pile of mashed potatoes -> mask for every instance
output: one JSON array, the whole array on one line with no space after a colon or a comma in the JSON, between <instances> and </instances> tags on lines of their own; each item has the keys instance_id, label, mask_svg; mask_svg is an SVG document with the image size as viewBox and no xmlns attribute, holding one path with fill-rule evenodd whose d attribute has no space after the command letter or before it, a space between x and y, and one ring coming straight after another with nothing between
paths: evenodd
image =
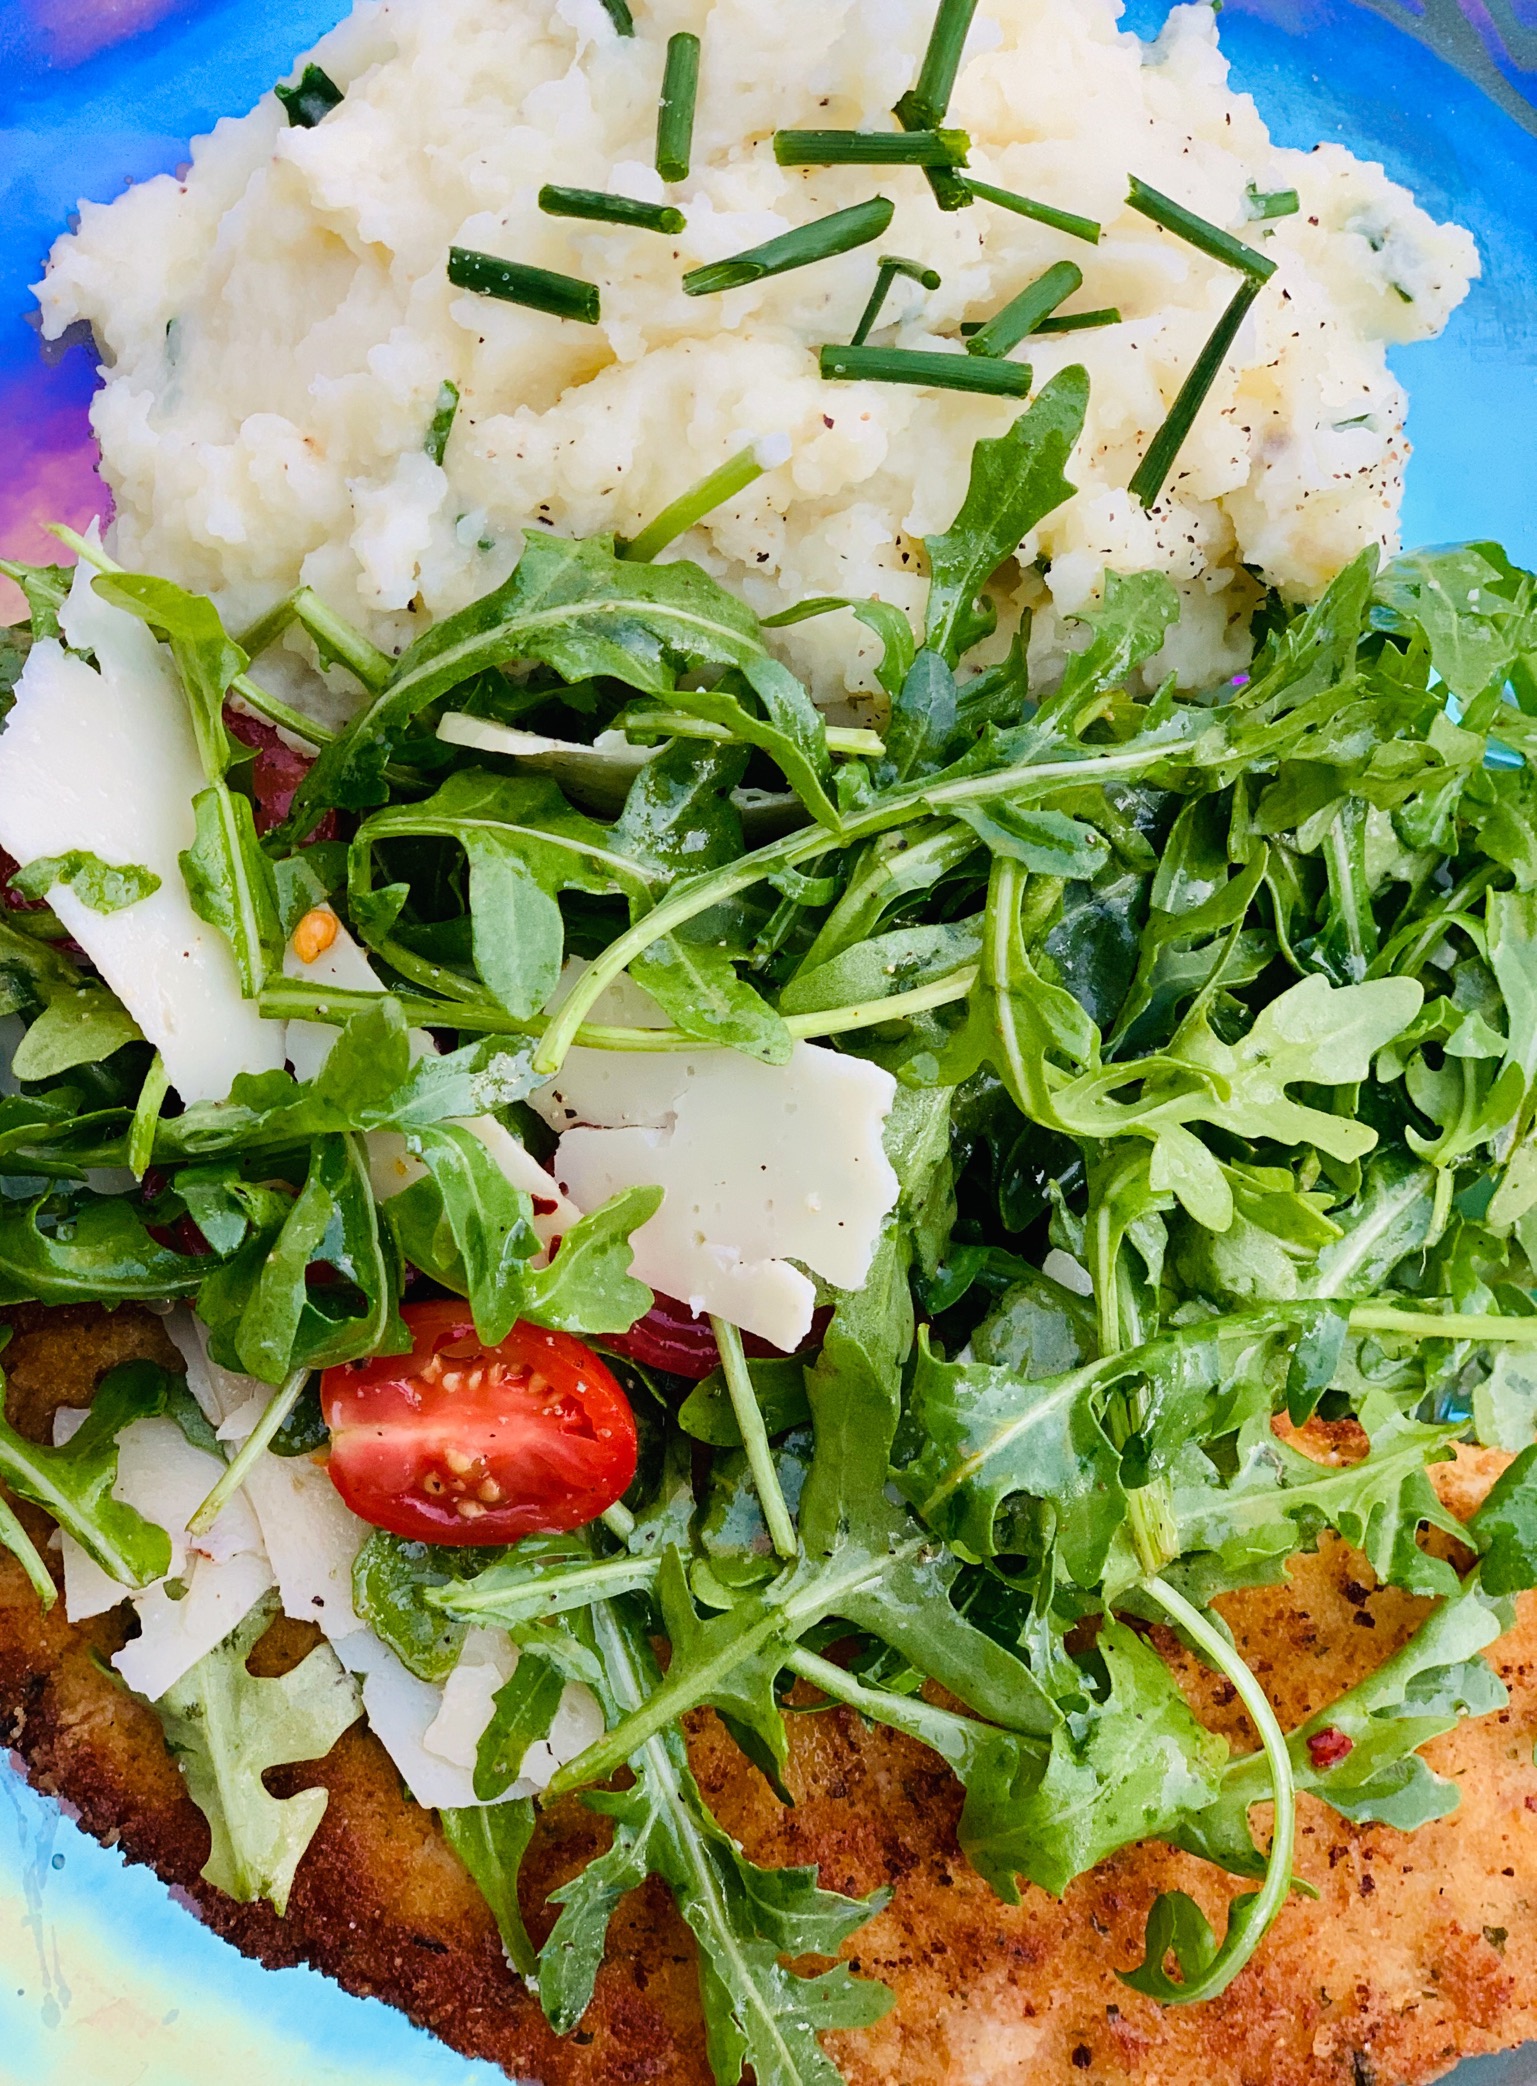
<instances>
[{"instance_id":1,"label":"pile of mashed potatoes","mask_svg":"<svg viewBox=\"0 0 1537 2086\"><path fill-rule=\"evenodd\" d=\"M346 93L315 129L291 128L275 97L196 143L191 170L93 206L55 250L40 296L49 336L88 320L107 366L94 411L122 560L214 594L237 629L302 580L391 651L505 577L528 530L629 534L757 435L787 435L790 458L676 544L768 615L813 595L872 596L921 612L924 535L946 527L964 494L973 443L1011 423L1015 401L819 378L816 348L851 337L885 251L937 268L938 291L899 279L875 343L959 353L961 322L988 318L1055 260L1076 261L1085 281L1064 310L1119 307L1121 324L1029 342L1037 382L1080 360L1093 379L1088 427L1070 474L1081 490L1024 543L999 587L1034 613L1033 665L1049 674L1110 569L1162 569L1180 587L1185 612L1157 666L1196 686L1242 664L1256 578L1307 597L1367 543L1394 545L1407 443L1385 346L1435 334L1478 270L1470 236L1436 224L1380 170L1329 144L1307 154L1274 146L1250 99L1231 90L1209 6L1178 7L1152 47L1119 30L1115 0L981 0L947 120L969 131L977 177L1104 223L1097 248L983 202L943 214L918 168L779 168L771 144L777 127L894 127L890 106L915 81L937 0L635 0L636 35L620 37L599 0L368 0L312 54ZM1258 244L1279 263L1151 514L1127 494L1128 481L1236 285L1236 276L1124 206L1130 173ZM896 206L881 243L725 295L685 296L682 274L879 192ZM599 283L602 323L591 328L454 289L445 268L455 243ZM652 166L666 38L684 28L703 38L692 175L667 191ZM871 686L873 638L848 616L787 629L777 641L823 699ZM688 227L676 237L541 214L537 192L550 181L679 203ZM445 379L463 399L441 468L423 447ZM1249 191L1297 190L1297 214L1252 222ZM286 661L297 693L309 669L297 651Z\"/></svg>"}]
</instances>

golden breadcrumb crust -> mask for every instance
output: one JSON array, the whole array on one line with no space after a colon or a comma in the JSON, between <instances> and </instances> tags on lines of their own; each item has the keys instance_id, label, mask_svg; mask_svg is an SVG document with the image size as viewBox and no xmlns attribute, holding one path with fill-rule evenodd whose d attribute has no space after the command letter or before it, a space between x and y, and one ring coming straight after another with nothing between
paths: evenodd
<instances>
[{"instance_id":1,"label":"golden breadcrumb crust","mask_svg":"<svg viewBox=\"0 0 1537 2086\"><path fill-rule=\"evenodd\" d=\"M1159 1889L1187 1888L1215 1915L1232 1887L1207 1866L1150 1842L1113 1858L1057 1901L1030 1887L1017 1908L1000 1904L956 1852L959 1790L932 1754L837 1711L792 1719L794 1809L784 1809L707 1715L690 1727L695 1769L716 1813L760 1861L821 1864L824 1884L859 1893L894 1884L892 1906L847 1945L856 1965L891 1982L899 2004L877 2028L828 2039L852 2086L1032 2086L1074 2078L1152 2086L1420 2086L1463 2057L1537 2036L1537 1601L1526 1598L1518 1626L1490 1655L1512 1691L1509 1710L1436 1740L1426 1757L1464 1789L1460 1812L1413 1835L1351 1826L1304 1797L1296 1867L1320 1895L1289 1904L1253 1964L1216 2003L1166 2012L1116 1982L1115 1968L1136 1961L1148 1904ZM324 1762L275 1774L277 1792L324 1783L331 1801L297 1879L287 1918L233 1902L199 1880L208 1836L148 1711L96 1663L122 1641L122 1613L77 1628L41 1611L17 1567L0 1559L0 1728L36 1786L69 1802L84 1828L188 1892L209 1926L269 1965L309 1962L354 1992L385 1998L463 2052L549 2086L707 2086L691 1941L661 1887L651 1883L620 1907L592 2012L572 2039L555 2040L522 1983L506 1969L491 1918L433 1819L408 1801L382 1748L358 1725ZM1222 1604L1240 1645L1289 1725L1338 1692L1401 1643L1425 1605L1375 1585L1357 1556L1333 1541L1296 1565L1289 1586L1238 1595ZM138 1310L16 1309L6 1409L23 1432L44 1439L56 1403L86 1403L100 1371L133 1354L175 1361L155 1318ZM547 1928L543 1897L604 1844L609 1827L570 1801L547 1814L525 1871L524 1906L537 1939ZM1154 1633L1203 1717L1245 1749L1253 1742L1229 1687L1194 1669L1165 1634ZM1469 1451L1436 1475L1453 1510L1468 1513L1505 1459ZM315 1641L311 1626L277 1621L255 1653L252 1670L282 1671ZM39 1539L47 1520L23 1509Z\"/></svg>"}]
</instances>

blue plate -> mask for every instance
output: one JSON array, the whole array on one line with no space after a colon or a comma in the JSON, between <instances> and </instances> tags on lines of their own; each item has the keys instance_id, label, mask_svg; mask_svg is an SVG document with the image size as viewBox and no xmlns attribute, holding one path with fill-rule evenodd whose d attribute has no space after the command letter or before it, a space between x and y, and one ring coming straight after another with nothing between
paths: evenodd
<instances>
[{"instance_id":1,"label":"blue plate","mask_svg":"<svg viewBox=\"0 0 1537 2086\"><path fill-rule=\"evenodd\" d=\"M1238 82L1254 94L1275 136L1291 146L1336 138L1413 187L1429 210L1469 226L1483 253L1485 276L1441 340L1400 351L1394 363L1414 398L1405 539L1413 544L1498 535L1522 563L1537 564L1537 212L1537 27L1523 28L1509 0L1295 0L1227 0L1222 36ZM355 2001L312 1972L260 1970L196 1924L152 1876L93 1844L18 1780L0 1773L0 2074L17 2086L288 2086L499 2086L501 2070L467 2064L379 2003ZM26 323L29 283L81 195L106 200L126 182L176 167L191 135L248 106L346 9L342 0L0 0L0 421L6 439L0 542L11 555L43 554L42 518L84 522L101 505L85 418L93 367L78 348L46 364ZM1537 2055L1519 2053L1464 2065L1456 2086L1533 2086ZM1128 25L1152 35L1166 10L1156 0L1130 0Z\"/></svg>"}]
</instances>

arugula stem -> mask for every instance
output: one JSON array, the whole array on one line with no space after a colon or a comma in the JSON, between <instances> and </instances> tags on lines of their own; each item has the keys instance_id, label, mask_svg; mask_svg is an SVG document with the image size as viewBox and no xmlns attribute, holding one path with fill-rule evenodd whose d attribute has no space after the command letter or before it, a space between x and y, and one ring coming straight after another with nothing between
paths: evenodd
<instances>
[{"instance_id":1,"label":"arugula stem","mask_svg":"<svg viewBox=\"0 0 1537 2086\"><path fill-rule=\"evenodd\" d=\"M262 687L243 672L232 681L231 688L257 714L311 746L319 748L332 744L340 735L326 726L298 711ZM110 575L121 575L126 570L98 547L64 524L51 525L51 533L99 572ZM262 626L258 625L252 634L259 636Z\"/></svg>"},{"instance_id":2,"label":"arugula stem","mask_svg":"<svg viewBox=\"0 0 1537 2086\"><path fill-rule=\"evenodd\" d=\"M395 661L330 609L310 587L299 588L292 598L293 614L315 642L323 658L328 656L340 663L373 695L382 691L393 673Z\"/></svg>"},{"instance_id":3,"label":"arugula stem","mask_svg":"<svg viewBox=\"0 0 1537 2086\"><path fill-rule=\"evenodd\" d=\"M796 1643L785 1651L784 1666L820 1690L825 1695L852 1708L873 1721L877 1721L937 1750L936 1738L953 1734L957 1756L982 1727L975 1719L961 1717L930 1703L923 1697L912 1698L868 1686L841 1667Z\"/></svg>"},{"instance_id":4,"label":"arugula stem","mask_svg":"<svg viewBox=\"0 0 1537 2086\"><path fill-rule=\"evenodd\" d=\"M621 547L620 556L628 562L647 563L713 511L751 486L759 477L787 462L792 448L786 434L768 434L754 440L707 477L673 501L631 541Z\"/></svg>"},{"instance_id":5,"label":"arugula stem","mask_svg":"<svg viewBox=\"0 0 1537 2086\"><path fill-rule=\"evenodd\" d=\"M740 743L728 726L677 711L627 712L618 725L630 739L660 735L719 743ZM829 753L878 759L885 753L885 743L877 733L866 728L828 726L824 729Z\"/></svg>"},{"instance_id":6,"label":"arugula stem","mask_svg":"<svg viewBox=\"0 0 1537 2086\"><path fill-rule=\"evenodd\" d=\"M45 1612L53 1607L57 1599L57 1588L45 1562L12 1508L0 1497L0 1545L15 1557L37 1595Z\"/></svg>"},{"instance_id":7,"label":"arugula stem","mask_svg":"<svg viewBox=\"0 0 1537 2086\"><path fill-rule=\"evenodd\" d=\"M353 1016L376 1008L383 997L395 997L411 1026L447 1026L478 1034L504 1034L523 1037L547 1033L547 1024L537 1019L520 1021L496 1007L473 1001L462 1003L393 994L318 989L301 981L272 980L259 995L260 1010L270 1018L303 1019L343 1027ZM810 1040L857 1031L919 1014L966 998L977 981L977 966L968 966L917 987L885 998L822 1011L784 1017L786 1026L796 1040ZM571 1040L575 1048L644 1053L698 1053L713 1047L677 1028L643 1029L581 1024Z\"/></svg>"},{"instance_id":8,"label":"arugula stem","mask_svg":"<svg viewBox=\"0 0 1537 2086\"><path fill-rule=\"evenodd\" d=\"M1222 1947L1206 1971L1179 1988L1173 2003L1189 2004L1212 1998L1225 1989L1248 1961L1287 1899L1291 1886L1296 1827L1295 1786L1285 1733L1254 1673L1212 1621L1159 1576L1143 1581L1143 1588L1221 1674L1231 1682L1256 1729L1269 1771L1274 1807L1274 1825L1263 1884L1257 1896L1236 1899Z\"/></svg>"},{"instance_id":9,"label":"arugula stem","mask_svg":"<svg viewBox=\"0 0 1537 2086\"><path fill-rule=\"evenodd\" d=\"M745 1355L739 1328L714 1314L710 1318L732 1406L772 1542L779 1557L793 1561L798 1555L797 1537L776 1470L773 1453Z\"/></svg>"},{"instance_id":10,"label":"arugula stem","mask_svg":"<svg viewBox=\"0 0 1537 2086\"><path fill-rule=\"evenodd\" d=\"M557 1073L593 1005L638 954L697 915L783 870L826 853L830 841L825 830L798 831L745 856L733 865L678 885L653 909L612 942L579 979L548 1028L534 1061L535 1070L547 1075ZM1169 748L1161 746L1131 750L1108 749L1069 760L1019 763L989 774L960 776L948 782L919 782L887 796L865 811L845 820L835 838L844 847L907 823L924 811L938 811L951 804L984 801L1070 782L1091 784L1135 773L1168 759Z\"/></svg>"},{"instance_id":11,"label":"arugula stem","mask_svg":"<svg viewBox=\"0 0 1537 2086\"><path fill-rule=\"evenodd\" d=\"M616 1502L601 1513L600 1520L615 1538L621 1542L627 1542L636 1525L634 1515L620 1502Z\"/></svg>"},{"instance_id":12,"label":"arugula stem","mask_svg":"<svg viewBox=\"0 0 1537 2086\"><path fill-rule=\"evenodd\" d=\"M305 1366L294 1371L273 1394L252 1433L187 1524L189 1533L203 1535L213 1526L225 1505L241 1488L272 1440L296 1406L312 1372Z\"/></svg>"},{"instance_id":13,"label":"arugula stem","mask_svg":"<svg viewBox=\"0 0 1537 2086\"><path fill-rule=\"evenodd\" d=\"M296 618L295 594L291 593L278 601L271 609L241 632L232 634L234 643L253 661L279 640L292 625Z\"/></svg>"},{"instance_id":14,"label":"arugula stem","mask_svg":"<svg viewBox=\"0 0 1537 2086\"><path fill-rule=\"evenodd\" d=\"M1420 1313L1372 1303L1353 1307L1350 1312L1350 1329L1354 1332L1373 1331L1416 1338L1501 1343L1524 1346L1537 1344L1537 1316L1443 1313Z\"/></svg>"},{"instance_id":15,"label":"arugula stem","mask_svg":"<svg viewBox=\"0 0 1537 2086\"><path fill-rule=\"evenodd\" d=\"M157 1050L145 1079L129 1130L127 1163L136 1180L142 1180L152 1160L156 1132L170 1082L163 1058Z\"/></svg>"}]
</instances>

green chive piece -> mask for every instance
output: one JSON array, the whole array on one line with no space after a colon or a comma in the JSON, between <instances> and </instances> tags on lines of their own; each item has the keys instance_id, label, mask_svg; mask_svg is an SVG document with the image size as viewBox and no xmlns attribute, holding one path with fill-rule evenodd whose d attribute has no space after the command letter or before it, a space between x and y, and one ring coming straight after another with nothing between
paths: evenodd
<instances>
[{"instance_id":1,"label":"green chive piece","mask_svg":"<svg viewBox=\"0 0 1537 2086\"><path fill-rule=\"evenodd\" d=\"M964 167L970 147L969 133L953 129L920 129L907 132L865 132L853 130L781 130L774 134L774 153L780 166L873 165L895 164L928 167Z\"/></svg>"},{"instance_id":2,"label":"green chive piece","mask_svg":"<svg viewBox=\"0 0 1537 2086\"><path fill-rule=\"evenodd\" d=\"M1004 357L1055 310L1056 306L1083 286L1082 270L1070 262L1058 262L1013 299L968 342L968 353L978 356Z\"/></svg>"},{"instance_id":3,"label":"green chive piece","mask_svg":"<svg viewBox=\"0 0 1537 2086\"><path fill-rule=\"evenodd\" d=\"M1246 189L1246 216L1250 222L1278 219L1300 212L1300 197L1298 191L1291 189L1263 192L1251 181Z\"/></svg>"},{"instance_id":4,"label":"green chive piece","mask_svg":"<svg viewBox=\"0 0 1537 2086\"><path fill-rule=\"evenodd\" d=\"M1245 317L1261 293L1262 283L1251 276L1241 284L1203 349L1130 484L1130 490L1147 510L1154 506L1164 488L1176 458L1230 350Z\"/></svg>"},{"instance_id":5,"label":"green chive piece","mask_svg":"<svg viewBox=\"0 0 1537 2086\"><path fill-rule=\"evenodd\" d=\"M309 64L296 86L278 85L274 91L285 109L290 127L312 128L344 100L343 90L318 66Z\"/></svg>"},{"instance_id":6,"label":"green chive piece","mask_svg":"<svg viewBox=\"0 0 1537 2086\"><path fill-rule=\"evenodd\" d=\"M600 317L600 294L597 285L553 271L522 264L474 250L451 247L448 268L449 279L457 287L585 324L597 324Z\"/></svg>"},{"instance_id":7,"label":"green chive piece","mask_svg":"<svg viewBox=\"0 0 1537 2086\"><path fill-rule=\"evenodd\" d=\"M880 258L875 287L854 335L852 345L862 346L877 322L893 282L899 274L915 281L930 292L939 289L942 279L939 273L923 264L903 257L888 255Z\"/></svg>"},{"instance_id":8,"label":"green chive piece","mask_svg":"<svg viewBox=\"0 0 1537 2086\"><path fill-rule=\"evenodd\" d=\"M673 206L652 203L604 192L570 188L547 184L541 188L538 200L541 211L550 215L616 224L672 235L682 232L686 226L685 214Z\"/></svg>"},{"instance_id":9,"label":"green chive piece","mask_svg":"<svg viewBox=\"0 0 1537 2086\"><path fill-rule=\"evenodd\" d=\"M1117 307L1095 309L1087 312L1052 316L1042 320L1035 329L1036 334L1065 333L1094 329L1121 323L1123 316Z\"/></svg>"},{"instance_id":10,"label":"green chive piece","mask_svg":"<svg viewBox=\"0 0 1537 2086\"><path fill-rule=\"evenodd\" d=\"M1097 221L1062 210L965 175L964 181L973 196L1092 244L1099 244L1102 228Z\"/></svg>"},{"instance_id":11,"label":"green chive piece","mask_svg":"<svg viewBox=\"0 0 1537 2086\"><path fill-rule=\"evenodd\" d=\"M964 48L978 0L941 0L916 85L900 98L893 111L905 131L913 132L938 128L943 122L952 95ZM970 206L974 197L961 176L950 166L927 166L924 172L940 209L951 212Z\"/></svg>"},{"instance_id":12,"label":"green chive piece","mask_svg":"<svg viewBox=\"0 0 1537 2086\"><path fill-rule=\"evenodd\" d=\"M692 270L683 276L683 290L692 297L722 292L845 253L879 238L888 228L893 215L893 204L879 195L863 203L829 215L727 259Z\"/></svg>"},{"instance_id":13,"label":"green chive piece","mask_svg":"<svg viewBox=\"0 0 1537 2086\"><path fill-rule=\"evenodd\" d=\"M608 14L618 35L622 37L633 37L635 33L633 17L626 0L602 0L605 10Z\"/></svg>"},{"instance_id":14,"label":"green chive piece","mask_svg":"<svg viewBox=\"0 0 1537 2086\"><path fill-rule=\"evenodd\" d=\"M700 520L755 482L761 475L787 462L791 452L789 437L783 434L771 434L757 439L665 508L639 535L621 548L621 557L632 562L648 562Z\"/></svg>"},{"instance_id":15,"label":"green chive piece","mask_svg":"<svg viewBox=\"0 0 1537 2086\"><path fill-rule=\"evenodd\" d=\"M938 126L948 109L965 44L979 0L941 0L916 85L899 100L894 112L908 130Z\"/></svg>"},{"instance_id":16,"label":"green chive piece","mask_svg":"<svg viewBox=\"0 0 1537 2086\"><path fill-rule=\"evenodd\" d=\"M832 381L873 381L1019 398L1028 396L1033 381L1030 367L1013 362L973 358L967 355L828 344L821 348L819 360L822 379Z\"/></svg>"},{"instance_id":17,"label":"green chive piece","mask_svg":"<svg viewBox=\"0 0 1537 2086\"><path fill-rule=\"evenodd\" d=\"M1133 176L1127 200L1130 207L1217 261L1238 269L1261 284L1275 274L1276 262Z\"/></svg>"},{"instance_id":18,"label":"green chive piece","mask_svg":"<svg viewBox=\"0 0 1537 2086\"><path fill-rule=\"evenodd\" d=\"M671 183L683 182L689 176L698 87L701 46L699 36L682 31L669 39L658 116L655 167L664 180Z\"/></svg>"},{"instance_id":19,"label":"green chive piece","mask_svg":"<svg viewBox=\"0 0 1537 2086\"><path fill-rule=\"evenodd\" d=\"M423 447L430 460L437 465L442 466L460 402L459 387L450 380L445 380L440 388L433 417Z\"/></svg>"}]
</instances>

